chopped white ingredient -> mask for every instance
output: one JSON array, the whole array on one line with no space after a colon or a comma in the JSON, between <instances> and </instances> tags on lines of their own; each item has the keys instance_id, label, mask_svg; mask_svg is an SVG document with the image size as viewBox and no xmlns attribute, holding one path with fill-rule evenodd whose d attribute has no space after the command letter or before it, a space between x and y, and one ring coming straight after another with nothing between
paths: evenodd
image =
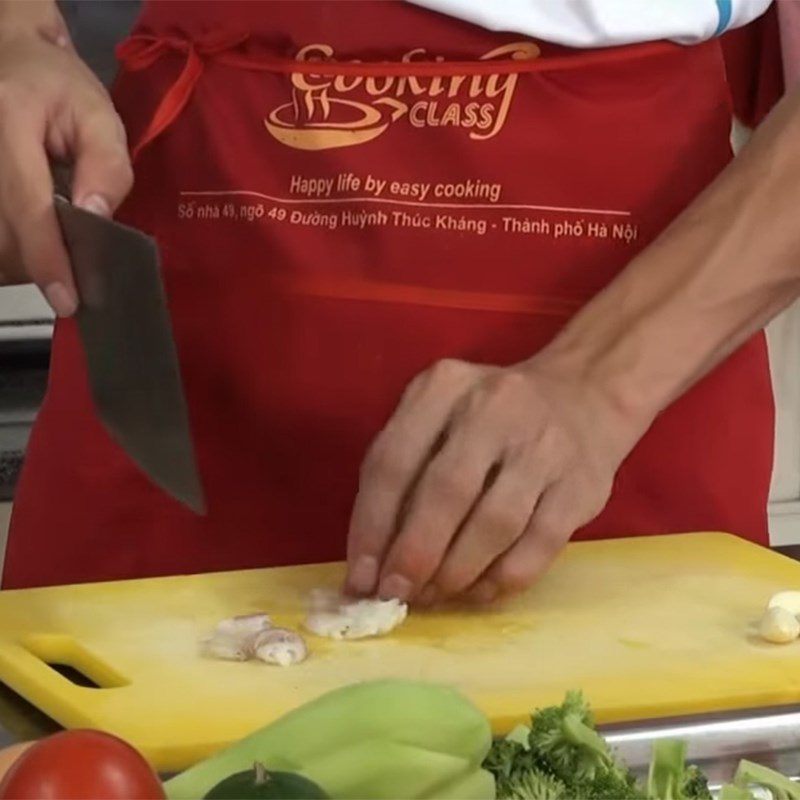
<instances>
[{"instance_id":1,"label":"chopped white ingredient","mask_svg":"<svg viewBox=\"0 0 800 800\"><path fill-rule=\"evenodd\" d=\"M216 627L216 634L228 635L233 636L254 634L272 627L272 622L269 616L262 613L257 614L243 615L222 620Z\"/></svg>"},{"instance_id":2,"label":"chopped white ingredient","mask_svg":"<svg viewBox=\"0 0 800 800\"><path fill-rule=\"evenodd\" d=\"M778 607L786 610L796 616L800 615L800 591L790 590L777 593L770 600L768 604L769 609Z\"/></svg>"},{"instance_id":3,"label":"chopped white ingredient","mask_svg":"<svg viewBox=\"0 0 800 800\"><path fill-rule=\"evenodd\" d=\"M202 651L205 656L222 660L239 661L248 661L256 658L265 662L287 666L304 660L308 654L305 642L299 633L286 629L273 627L271 620L265 613L230 618L222 621L217 625L211 637L202 642Z\"/></svg>"},{"instance_id":4,"label":"chopped white ingredient","mask_svg":"<svg viewBox=\"0 0 800 800\"><path fill-rule=\"evenodd\" d=\"M304 624L307 629L318 636L341 640L353 640L384 635L392 631L406 619L408 608L406 604L394 599L385 601L369 599L354 600L343 597L336 593L318 589L310 597L310 609Z\"/></svg>"},{"instance_id":5,"label":"chopped white ingredient","mask_svg":"<svg viewBox=\"0 0 800 800\"><path fill-rule=\"evenodd\" d=\"M287 666L304 661L308 653L305 642L301 635L294 631L277 628L273 628L256 635L253 641L253 650L257 658L268 663L273 663L282 666Z\"/></svg>"},{"instance_id":6,"label":"chopped white ingredient","mask_svg":"<svg viewBox=\"0 0 800 800\"><path fill-rule=\"evenodd\" d=\"M781 606L777 606L767 610L759 623L759 635L768 642L779 644L789 643L800 637L800 623L795 615Z\"/></svg>"},{"instance_id":7,"label":"chopped white ingredient","mask_svg":"<svg viewBox=\"0 0 800 800\"><path fill-rule=\"evenodd\" d=\"M246 641L241 638L223 634L215 633L212 637L201 642L201 649L203 654L208 657L221 660L238 661L246 661L251 657L250 650Z\"/></svg>"},{"instance_id":8,"label":"chopped white ingredient","mask_svg":"<svg viewBox=\"0 0 800 800\"><path fill-rule=\"evenodd\" d=\"M342 595L338 592L327 589L315 589L311 591L308 600L308 608L310 612L335 610L343 600Z\"/></svg>"}]
</instances>

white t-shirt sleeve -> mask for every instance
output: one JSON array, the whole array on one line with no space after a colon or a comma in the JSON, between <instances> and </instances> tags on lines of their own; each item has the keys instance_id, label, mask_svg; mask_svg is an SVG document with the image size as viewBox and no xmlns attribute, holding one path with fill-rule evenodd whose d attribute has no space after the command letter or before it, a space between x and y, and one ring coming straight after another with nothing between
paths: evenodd
<instances>
[{"instance_id":1,"label":"white t-shirt sleeve","mask_svg":"<svg viewBox=\"0 0 800 800\"><path fill-rule=\"evenodd\" d=\"M663 39L689 45L751 22L765 12L772 0L408 0L416 5L476 24L489 30L519 33L541 40L578 48L619 45Z\"/></svg>"}]
</instances>

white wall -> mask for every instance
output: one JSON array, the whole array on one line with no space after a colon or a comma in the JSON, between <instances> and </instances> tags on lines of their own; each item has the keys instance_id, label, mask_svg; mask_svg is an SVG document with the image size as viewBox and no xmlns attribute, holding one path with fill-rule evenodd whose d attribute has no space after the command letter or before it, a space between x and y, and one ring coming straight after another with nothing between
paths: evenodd
<instances>
[{"instance_id":1,"label":"white wall","mask_svg":"<svg viewBox=\"0 0 800 800\"><path fill-rule=\"evenodd\" d=\"M776 429L776 457L770 499L770 526L771 540L773 545L800 544L800 304L796 304L770 326L768 330L770 358L776 397L777 424Z\"/></svg>"}]
</instances>

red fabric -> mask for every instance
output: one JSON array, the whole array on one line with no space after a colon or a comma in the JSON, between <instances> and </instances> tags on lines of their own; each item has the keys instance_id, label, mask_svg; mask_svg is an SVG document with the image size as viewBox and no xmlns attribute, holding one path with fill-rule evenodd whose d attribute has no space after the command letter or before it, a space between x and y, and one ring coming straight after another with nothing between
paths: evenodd
<instances>
[{"instance_id":1,"label":"red fabric","mask_svg":"<svg viewBox=\"0 0 800 800\"><path fill-rule=\"evenodd\" d=\"M551 339L571 315L610 281L728 163L731 110L719 42L686 48L663 44L580 53L490 32L402 2L150 2L122 57L126 64L114 95L138 152L136 186L119 216L158 238L209 513L198 519L150 485L107 436L92 411L74 323L57 324L50 388L32 438L17 498L5 571L6 587L319 561L342 558L361 457L413 376L443 356L504 365L526 358ZM660 417L621 470L607 510L579 538L719 529L766 541L766 502L772 462L772 402L764 339L758 335ZM228 41L229 50L209 47L209 32Z\"/></svg>"},{"instance_id":2,"label":"red fabric","mask_svg":"<svg viewBox=\"0 0 800 800\"><path fill-rule=\"evenodd\" d=\"M773 3L764 15L747 25L727 33L721 38L736 116L748 127L754 128L761 122L784 93L782 58L777 4Z\"/></svg>"}]
</instances>

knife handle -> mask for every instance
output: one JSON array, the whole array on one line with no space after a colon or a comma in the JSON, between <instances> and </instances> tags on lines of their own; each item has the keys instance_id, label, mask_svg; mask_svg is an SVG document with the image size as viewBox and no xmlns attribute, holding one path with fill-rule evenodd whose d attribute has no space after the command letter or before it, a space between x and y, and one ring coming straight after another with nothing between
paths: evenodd
<instances>
[{"instance_id":1,"label":"knife handle","mask_svg":"<svg viewBox=\"0 0 800 800\"><path fill-rule=\"evenodd\" d=\"M55 194L70 202L72 198L72 167L62 162L56 162L50 161L50 167L51 175Z\"/></svg>"}]
</instances>

